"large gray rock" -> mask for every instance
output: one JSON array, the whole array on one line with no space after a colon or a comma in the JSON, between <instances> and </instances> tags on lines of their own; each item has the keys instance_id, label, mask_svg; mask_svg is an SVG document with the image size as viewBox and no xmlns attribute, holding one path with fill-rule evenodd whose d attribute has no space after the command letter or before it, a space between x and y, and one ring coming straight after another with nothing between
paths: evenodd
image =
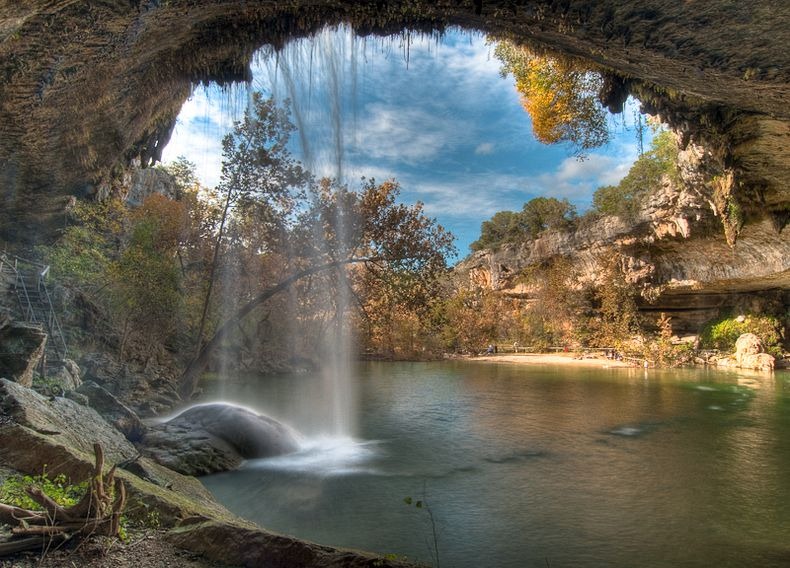
<instances>
[{"instance_id":1,"label":"large gray rock","mask_svg":"<svg viewBox=\"0 0 790 568\"><path fill-rule=\"evenodd\" d=\"M48 472L57 475L60 471L76 477L90 473L90 460L87 470L79 454L89 456L93 455L93 443L101 443L110 464L134 458L138 453L133 445L94 410L65 398L48 398L17 383L0 378L0 461L21 471L39 473L42 465L46 463Z\"/></svg>"},{"instance_id":2,"label":"large gray rock","mask_svg":"<svg viewBox=\"0 0 790 568\"><path fill-rule=\"evenodd\" d=\"M80 368L76 362L70 359L65 359L62 366L52 378L51 376L51 381L59 386L62 390L64 392L77 389L82 384Z\"/></svg>"},{"instance_id":3,"label":"large gray rock","mask_svg":"<svg viewBox=\"0 0 790 568\"><path fill-rule=\"evenodd\" d=\"M65 398L47 398L32 390L11 381L0 379L0 465L20 472L36 476L45 470L51 475L64 474L75 482L87 479L92 475L94 466L93 443L100 443L104 451L106 468L115 465L125 468L117 471L116 475L124 481L129 500L125 515L144 520L148 511L156 511L163 527L169 527L186 518L210 518L235 519L233 515L216 502L198 480L171 471L141 456L134 446L92 409Z\"/></svg>"},{"instance_id":4,"label":"large gray rock","mask_svg":"<svg viewBox=\"0 0 790 568\"><path fill-rule=\"evenodd\" d=\"M119 400L112 394L104 388L92 381L87 381L78 388L77 392L87 397L89 405L131 441L136 442L142 438L145 428L137 414Z\"/></svg>"},{"instance_id":5,"label":"large gray rock","mask_svg":"<svg viewBox=\"0 0 790 568\"><path fill-rule=\"evenodd\" d=\"M274 533L256 527L242 526L234 522L208 521L196 523L185 524L167 533L166 539L177 546L200 553L205 558L225 564L255 568L261 567L272 568L417 568L416 564L400 559L379 556L361 551L339 549L321 545Z\"/></svg>"},{"instance_id":6,"label":"large gray rock","mask_svg":"<svg viewBox=\"0 0 790 568\"><path fill-rule=\"evenodd\" d=\"M235 469L246 459L260 458L280 455L296 451L299 447L296 432L273 419L233 405L215 403L192 407L169 421L150 428L140 443L143 453L166 467L187 475L202 475Z\"/></svg>"},{"instance_id":7,"label":"large gray rock","mask_svg":"<svg viewBox=\"0 0 790 568\"><path fill-rule=\"evenodd\" d=\"M28 387L32 386L33 373L44 355L47 338L46 332L38 325L16 322L11 322L0 329L0 377L5 377Z\"/></svg>"},{"instance_id":8,"label":"large gray rock","mask_svg":"<svg viewBox=\"0 0 790 568\"><path fill-rule=\"evenodd\" d=\"M93 381L104 388L142 417L151 417L163 414L169 411L181 401L175 389L172 366L162 365L154 363L143 365L129 362L121 363L107 353L92 353L84 356L79 363L84 371L83 381Z\"/></svg>"}]
</instances>

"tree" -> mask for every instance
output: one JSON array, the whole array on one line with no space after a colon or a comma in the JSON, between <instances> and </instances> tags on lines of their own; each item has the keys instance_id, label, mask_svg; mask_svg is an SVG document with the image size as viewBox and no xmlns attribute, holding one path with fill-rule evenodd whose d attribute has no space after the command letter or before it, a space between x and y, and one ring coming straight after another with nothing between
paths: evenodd
<instances>
[{"instance_id":1,"label":"tree","mask_svg":"<svg viewBox=\"0 0 790 568\"><path fill-rule=\"evenodd\" d=\"M504 242L516 242L523 234L521 223L521 217L518 212L508 211L501 211L496 213L490 220L484 221L481 225L481 233L479 239L471 244L470 248L475 251L493 248Z\"/></svg>"},{"instance_id":2,"label":"tree","mask_svg":"<svg viewBox=\"0 0 790 568\"><path fill-rule=\"evenodd\" d=\"M494 54L502 62L501 73L503 77L512 74L515 79L517 89L522 97L522 104L531 117L534 135L540 141L546 144L569 142L578 156L583 156L587 151L605 144L610 140L606 112L598 97L603 85L603 79L599 74L588 69L570 58L557 56L552 57L536 55L523 46L518 46L508 41L501 41L496 46Z\"/></svg>"},{"instance_id":3,"label":"tree","mask_svg":"<svg viewBox=\"0 0 790 568\"><path fill-rule=\"evenodd\" d=\"M111 308L116 318L121 322L122 332L118 357L122 359L130 333L137 332L146 344L161 341L169 335L177 321L182 298L179 287L180 275L175 260L175 255L184 225L184 209L180 203L154 193L146 199L142 205L131 214L131 227L129 241L117 260L109 268L111 283L109 290Z\"/></svg>"},{"instance_id":4,"label":"tree","mask_svg":"<svg viewBox=\"0 0 790 568\"><path fill-rule=\"evenodd\" d=\"M497 339L499 334L498 325L502 311L499 304L499 300L494 293L480 288L461 288L442 301L437 309L441 311L440 316L442 320L441 335L445 348L454 351L466 353L476 353Z\"/></svg>"},{"instance_id":5,"label":"tree","mask_svg":"<svg viewBox=\"0 0 790 568\"><path fill-rule=\"evenodd\" d=\"M532 299L524 318L525 336L526 344L542 347L561 344L566 345L584 342L584 331L587 327L586 314L589 308L587 299L578 281L579 271L570 258L557 257L543 264L530 267L523 272L521 279L532 291Z\"/></svg>"},{"instance_id":6,"label":"tree","mask_svg":"<svg viewBox=\"0 0 790 568\"><path fill-rule=\"evenodd\" d=\"M469 246L474 251L495 248L504 243L519 243L531 238L534 239L545 230L566 230L572 227L576 217L575 207L565 198L561 200L551 197L537 197L524 204L522 210L518 212L506 211L497 212L490 220L484 221L481 225L481 237Z\"/></svg>"},{"instance_id":7,"label":"tree","mask_svg":"<svg viewBox=\"0 0 790 568\"><path fill-rule=\"evenodd\" d=\"M642 203L646 197L660 188L662 180L666 176L673 180L676 176L678 148L673 132L663 131L656 135L652 141L651 150L640 156L632 166L626 176L615 186L604 186L597 189L593 195L592 207L594 211L600 214L617 216L627 222L635 221Z\"/></svg>"},{"instance_id":8,"label":"tree","mask_svg":"<svg viewBox=\"0 0 790 568\"><path fill-rule=\"evenodd\" d=\"M260 92L254 92L251 105L245 112L242 120L234 123L234 128L223 140L223 160L219 193L225 196L213 250L213 254L201 316L195 343L197 355L200 351L218 268L225 229L231 208L236 207L255 218L255 227L260 231L268 231L273 234L282 229L287 216L292 210L295 200L311 177L292 156L287 147L290 134L294 128L288 117L288 109L277 107L272 98L264 99Z\"/></svg>"},{"instance_id":9,"label":"tree","mask_svg":"<svg viewBox=\"0 0 790 568\"><path fill-rule=\"evenodd\" d=\"M618 254L605 259L601 259L600 263L603 267L602 284L595 290L595 297L597 301L597 327L595 335L595 340L600 347L613 347L622 348L626 341L641 330L638 311L636 303L637 291L634 285L626 280L622 267L622 257Z\"/></svg>"},{"instance_id":10,"label":"tree","mask_svg":"<svg viewBox=\"0 0 790 568\"><path fill-rule=\"evenodd\" d=\"M569 228L576 217L575 207L565 198L561 200L551 197L537 197L524 204L521 214L521 225L533 239L542 232L549 229L560 230Z\"/></svg>"},{"instance_id":11,"label":"tree","mask_svg":"<svg viewBox=\"0 0 790 568\"><path fill-rule=\"evenodd\" d=\"M255 294L220 325L182 375L179 387L182 396L190 397L213 352L252 311L278 294L307 279L334 271L338 273L340 285L350 285L353 280L347 272L348 266L357 265L380 276L398 273L410 274L416 279L431 280L445 270L445 256L453 251L453 236L425 215L421 203L411 206L397 203L399 185L392 180L379 184L367 179L358 193L324 179L310 190L309 201L286 233L293 256L289 259L293 271L276 283Z\"/></svg>"},{"instance_id":12,"label":"tree","mask_svg":"<svg viewBox=\"0 0 790 568\"><path fill-rule=\"evenodd\" d=\"M196 165L183 156L179 156L174 161L164 165L157 165L157 168L163 170L173 176L176 184L177 193L181 194L187 191L193 190L196 186L200 184L196 173Z\"/></svg>"}]
</instances>

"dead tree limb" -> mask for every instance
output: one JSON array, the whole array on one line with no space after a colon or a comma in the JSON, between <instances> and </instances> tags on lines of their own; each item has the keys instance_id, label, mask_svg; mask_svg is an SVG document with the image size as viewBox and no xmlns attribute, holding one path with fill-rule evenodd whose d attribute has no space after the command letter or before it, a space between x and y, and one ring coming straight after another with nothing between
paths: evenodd
<instances>
[{"instance_id":1,"label":"dead tree limb","mask_svg":"<svg viewBox=\"0 0 790 568\"><path fill-rule=\"evenodd\" d=\"M30 510L0 503L0 520L13 526L12 533L17 538L4 542L0 542L0 556L18 553L25 550L38 549L50 543L49 539L65 540L73 535L86 536L91 535L118 536L120 529L120 519L126 503L126 491L123 481L115 478L115 465L104 475L104 452L98 443L94 444L95 460L94 469L85 494L73 507L65 508L57 503L39 488L33 487L26 488L26 494L44 510Z\"/></svg>"}]
</instances>

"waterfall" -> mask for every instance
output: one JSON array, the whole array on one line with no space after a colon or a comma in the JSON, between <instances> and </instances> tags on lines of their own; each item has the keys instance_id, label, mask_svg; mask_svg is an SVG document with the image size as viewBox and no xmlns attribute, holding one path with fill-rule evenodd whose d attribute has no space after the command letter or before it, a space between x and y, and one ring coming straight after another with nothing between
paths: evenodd
<instances>
[{"instance_id":1,"label":"waterfall","mask_svg":"<svg viewBox=\"0 0 790 568\"><path fill-rule=\"evenodd\" d=\"M256 56L254 76L271 91L277 101L288 101L297 134L295 154L319 178L332 178L339 184L346 182L346 149L354 135L356 120L356 91L359 53L362 40L354 35L348 27L327 29L310 38L290 43L277 53L265 48ZM356 433L356 394L354 390L352 357L355 349L349 321L351 297L342 267L322 277L327 286L313 292L314 309L326 319L319 333L317 352L311 354L317 361L321 378L320 394L303 403L311 406L311 419L320 423L309 426L325 435L336 438L352 438ZM335 240L332 244L339 256L349 247L347 231L343 218L343 211L338 208L338 218L333 220L336 230ZM329 252L323 229L318 226L314 232L315 248L325 254Z\"/></svg>"}]
</instances>

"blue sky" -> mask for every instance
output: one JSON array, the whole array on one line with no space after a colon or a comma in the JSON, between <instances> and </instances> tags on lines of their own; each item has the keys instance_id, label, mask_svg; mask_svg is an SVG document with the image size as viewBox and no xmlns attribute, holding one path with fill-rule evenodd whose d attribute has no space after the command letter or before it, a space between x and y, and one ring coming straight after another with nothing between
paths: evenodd
<instances>
[{"instance_id":1,"label":"blue sky","mask_svg":"<svg viewBox=\"0 0 790 568\"><path fill-rule=\"evenodd\" d=\"M527 200L540 195L569 199L581 212L589 205L593 191L599 186L617 183L626 173L638 154L634 129L623 125L623 117L612 119L613 139L609 145L593 152L583 161L576 160L568 147L542 145L532 137L529 115L522 108L511 77L502 78L492 48L480 34L451 30L442 37L355 38L347 29L327 30L312 39L292 43L276 56L262 49L253 60L253 84L222 91L216 87L198 87L183 107L172 138L162 155L165 162L183 155L198 165L198 175L205 185L214 186L219 178L222 137L243 111L252 89L291 101L292 117L299 130L293 137L293 153L318 175L341 177L354 188L362 176L379 180L394 178L401 182L403 202L423 201L427 212L456 235L460 257L467 255L469 244L479 236L480 223L501 210L518 210ZM632 111L625 111L626 124L633 124Z\"/></svg>"}]
</instances>

